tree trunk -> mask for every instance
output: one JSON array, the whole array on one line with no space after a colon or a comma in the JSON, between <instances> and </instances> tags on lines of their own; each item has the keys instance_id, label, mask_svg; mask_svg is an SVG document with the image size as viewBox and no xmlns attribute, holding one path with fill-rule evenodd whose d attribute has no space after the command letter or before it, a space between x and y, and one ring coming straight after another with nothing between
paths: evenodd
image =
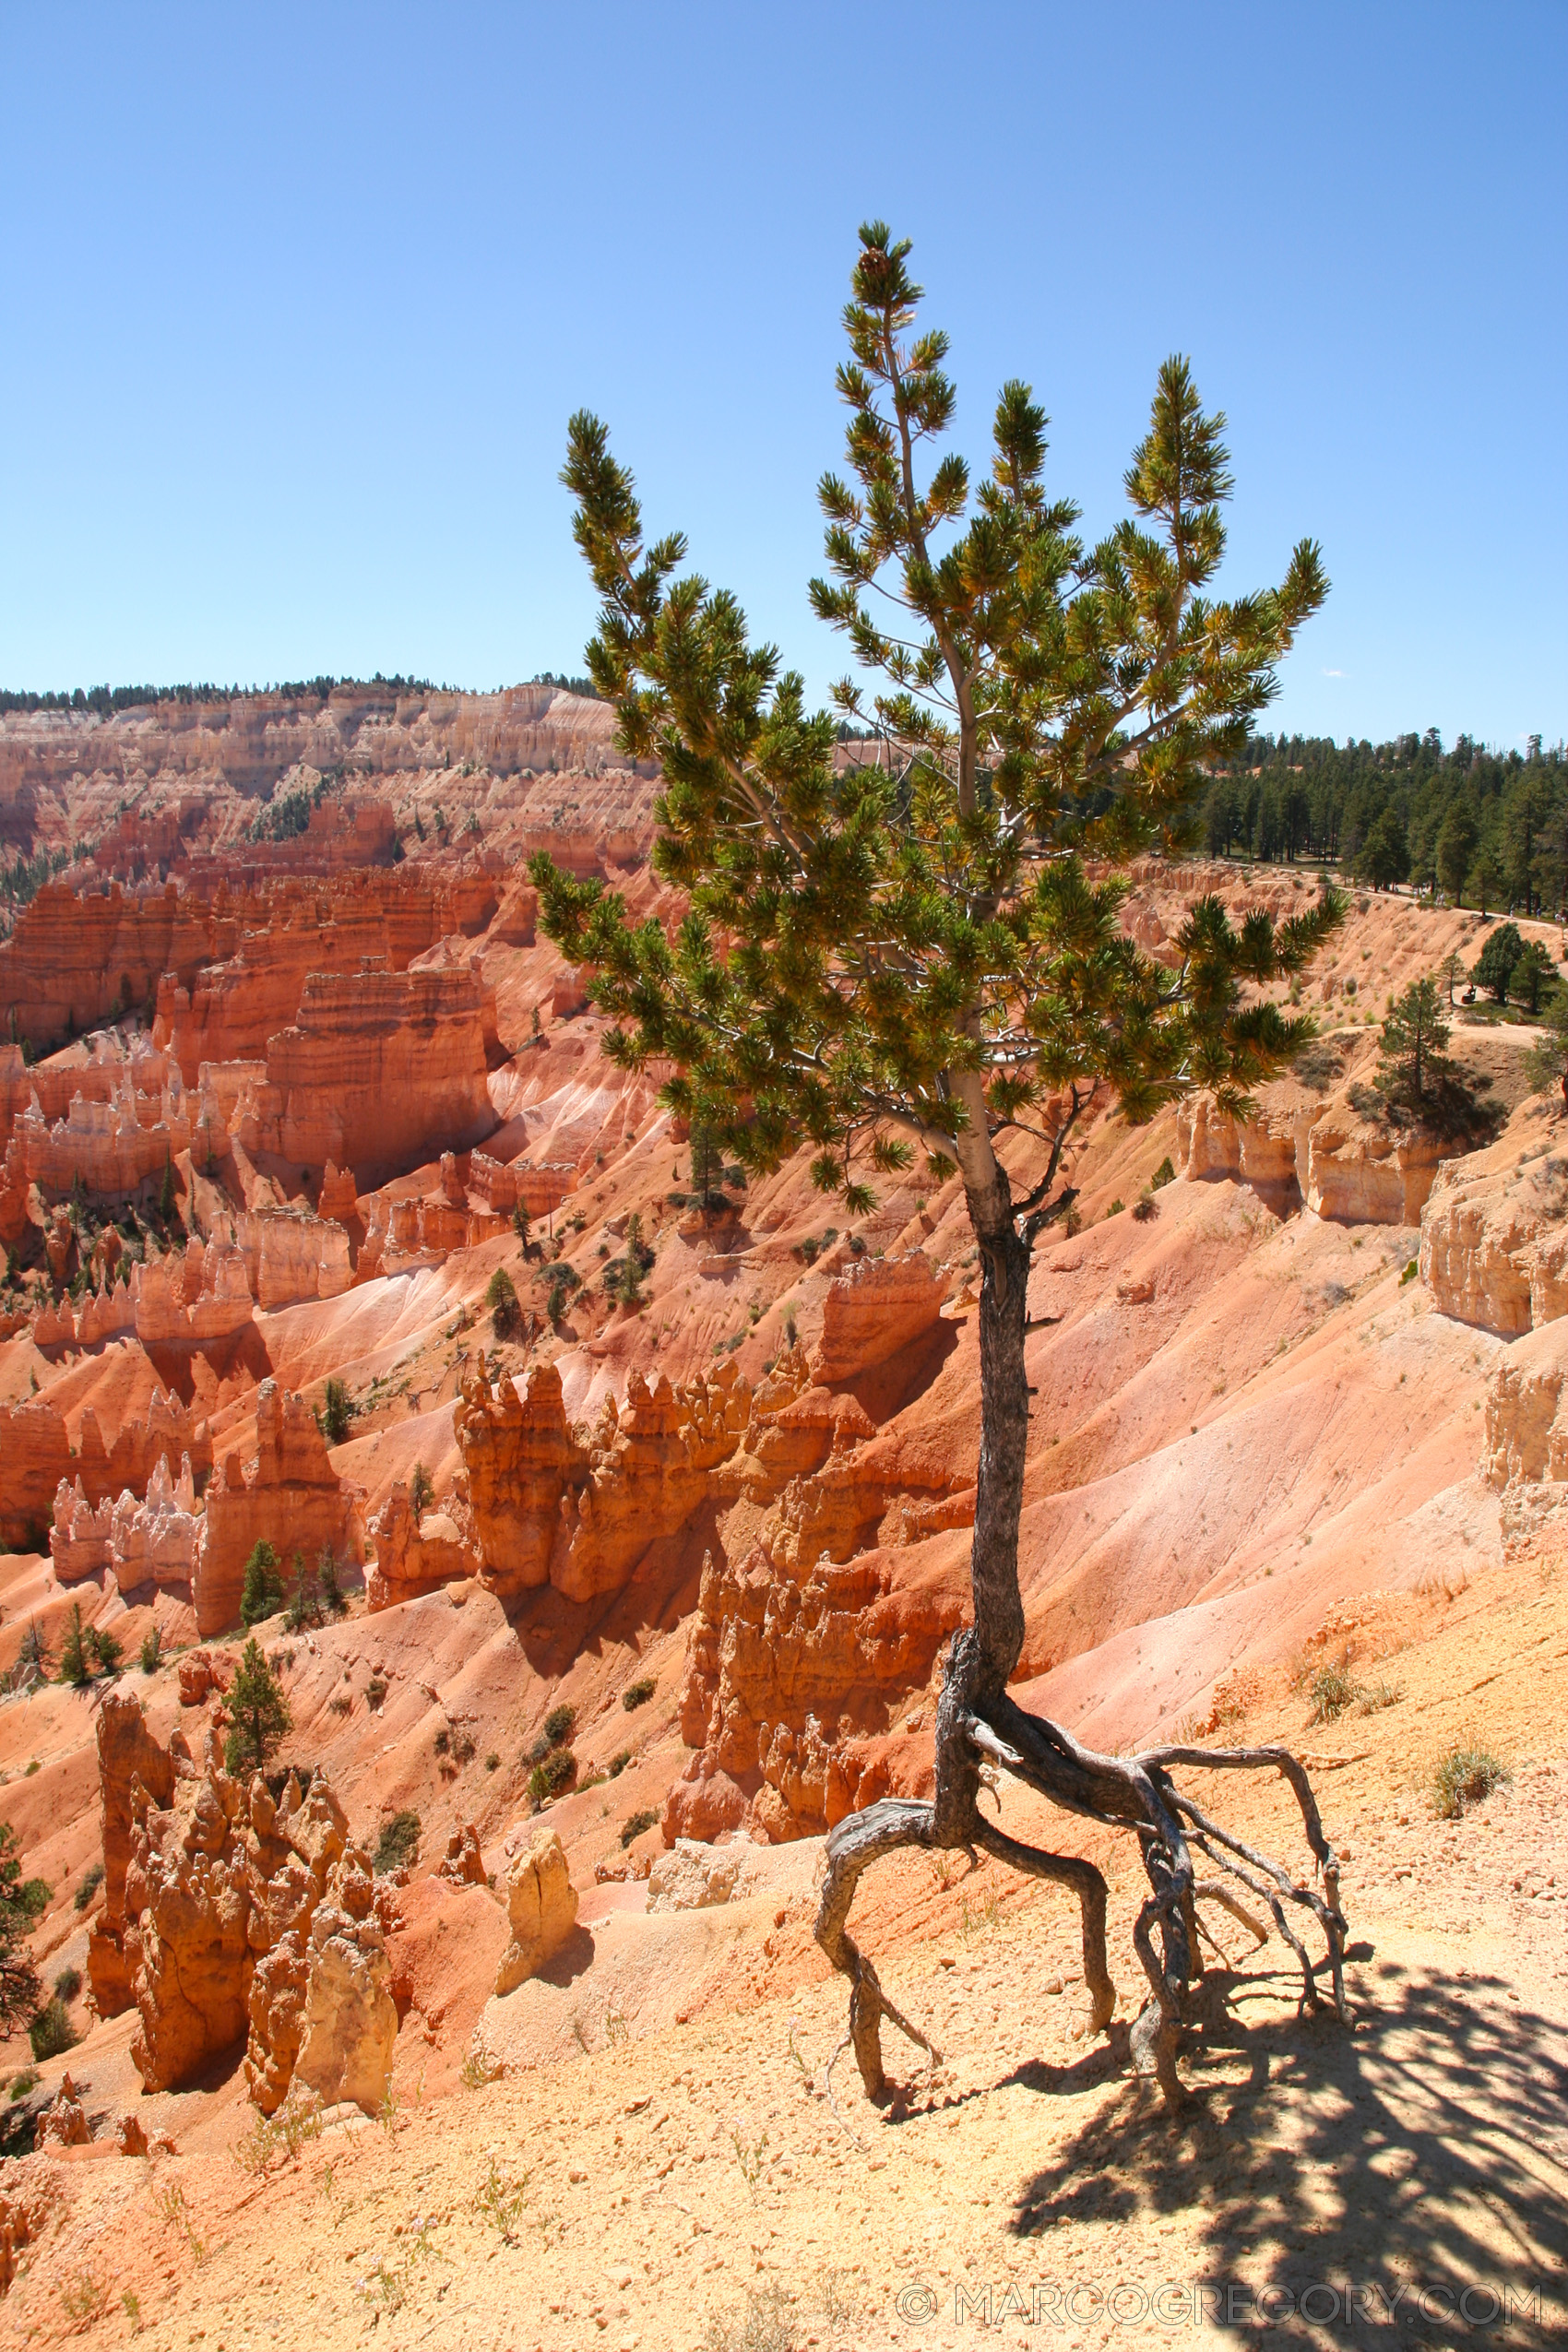
<instances>
[{"instance_id":1,"label":"tree trunk","mask_svg":"<svg viewBox=\"0 0 1568 2352\"><path fill-rule=\"evenodd\" d=\"M1016 1231L1010 1184L1005 1170L992 1159L989 1183L968 1189L968 1201L982 1262L980 1309L981 1430L971 1565L974 1620L955 1639L937 1714L935 1826L939 1839L973 1817L979 1763L963 1730L966 1718L986 1711L1000 1698L1021 1654L1025 1626L1018 1576L1018 1537L1028 1433L1028 1387L1024 1351L1030 1250Z\"/></svg>"},{"instance_id":2,"label":"tree trunk","mask_svg":"<svg viewBox=\"0 0 1568 2352\"><path fill-rule=\"evenodd\" d=\"M1199 1971L1192 1841L1211 1862L1264 1900L1303 1969L1303 2002L1320 2005L1313 1966L1284 1914L1286 1902L1309 1908L1324 1930L1336 2006L1343 2017L1343 1918L1338 1907L1337 1868L1302 1769L1283 1749L1202 1751L1172 1746L1128 1759L1095 1754L1063 1727L1028 1715L1006 1695L1026 1632L1017 1566L1028 1415L1025 1349L1030 1246L1017 1232L1012 1190L979 1123L956 1143L982 1266L980 1306L981 1431L971 1565L973 1621L954 1637L936 1715L933 1801L887 1797L842 1820L830 1834L815 1935L826 1955L851 1983L848 2036L869 2097L887 2097L879 2027L888 2018L937 2065L941 2053L890 2000L847 1927L856 1887L863 1871L901 1847L981 1850L1017 1870L1070 1888L1079 1902L1090 2028L1108 2027L1116 2002L1106 1947L1107 1881L1094 1862L1023 1845L980 1812L982 1761L1075 1814L1135 1833L1151 1890L1134 1924L1133 1940L1151 1993L1129 2037L1134 2069L1155 2074L1172 2107L1183 2096L1174 2062L1186 1991ZM1325 1890L1321 1896L1210 1821L1171 1781L1172 1766L1277 1769L1290 1780Z\"/></svg>"}]
</instances>

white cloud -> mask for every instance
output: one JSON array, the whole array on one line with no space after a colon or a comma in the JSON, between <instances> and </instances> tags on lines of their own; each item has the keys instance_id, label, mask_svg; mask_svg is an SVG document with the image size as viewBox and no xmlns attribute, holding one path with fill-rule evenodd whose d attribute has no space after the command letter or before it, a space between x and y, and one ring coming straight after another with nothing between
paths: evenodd
<instances>
[{"instance_id":1,"label":"white cloud","mask_svg":"<svg viewBox=\"0 0 1568 2352\"><path fill-rule=\"evenodd\" d=\"M1324 668L1321 673L1324 676L1330 678L1342 678L1345 674L1343 671L1339 669Z\"/></svg>"}]
</instances>

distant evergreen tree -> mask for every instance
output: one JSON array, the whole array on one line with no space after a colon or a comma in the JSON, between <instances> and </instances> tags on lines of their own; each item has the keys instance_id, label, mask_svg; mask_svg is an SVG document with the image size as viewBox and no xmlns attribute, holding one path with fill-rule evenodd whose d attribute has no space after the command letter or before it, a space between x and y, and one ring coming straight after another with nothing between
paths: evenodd
<instances>
[{"instance_id":1,"label":"distant evergreen tree","mask_svg":"<svg viewBox=\"0 0 1568 2352\"><path fill-rule=\"evenodd\" d=\"M1538 940L1526 941L1510 974L1508 987L1510 995L1534 1016L1538 1012L1542 990L1556 981L1556 966L1550 955Z\"/></svg>"},{"instance_id":2,"label":"distant evergreen tree","mask_svg":"<svg viewBox=\"0 0 1568 2352\"><path fill-rule=\"evenodd\" d=\"M291 1713L279 1679L269 1666L254 1634L246 1643L224 1705L231 1727L225 1745L225 1767L230 1774L243 1776L264 1769L291 1728Z\"/></svg>"},{"instance_id":3,"label":"distant evergreen tree","mask_svg":"<svg viewBox=\"0 0 1568 2352\"><path fill-rule=\"evenodd\" d=\"M1471 968L1471 979L1490 993L1499 1004L1505 1004L1515 967L1520 958L1524 943L1516 925L1505 921L1491 932L1476 963Z\"/></svg>"},{"instance_id":4,"label":"distant evergreen tree","mask_svg":"<svg viewBox=\"0 0 1568 2352\"><path fill-rule=\"evenodd\" d=\"M271 1543L265 1538L257 1540L245 1562L240 1612L242 1621L247 1628L277 1613L283 1605L284 1592L279 1556Z\"/></svg>"},{"instance_id":5,"label":"distant evergreen tree","mask_svg":"<svg viewBox=\"0 0 1568 2352\"><path fill-rule=\"evenodd\" d=\"M25 1942L48 1904L53 1890L41 1878L23 1880L16 1834L10 1823L0 1823L0 2033L8 2036L17 2032L37 2008L42 1988Z\"/></svg>"},{"instance_id":6,"label":"distant evergreen tree","mask_svg":"<svg viewBox=\"0 0 1568 2352\"><path fill-rule=\"evenodd\" d=\"M92 1678L79 1602L74 1602L62 1645L58 1681L72 1687L85 1688Z\"/></svg>"},{"instance_id":7,"label":"distant evergreen tree","mask_svg":"<svg viewBox=\"0 0 1568 2352\"><path fill-rule=\"evenodd\" d=\"M1382 1025L1380 1066L1374 1084L1386 1095L1420 1110L1425 1103L1434 1079L1451 1074L1453 1065L1445 1054L1451 1033L1437 980L1428 976L1410 982L1398 996Z\"/></svg>"}]
</instances>

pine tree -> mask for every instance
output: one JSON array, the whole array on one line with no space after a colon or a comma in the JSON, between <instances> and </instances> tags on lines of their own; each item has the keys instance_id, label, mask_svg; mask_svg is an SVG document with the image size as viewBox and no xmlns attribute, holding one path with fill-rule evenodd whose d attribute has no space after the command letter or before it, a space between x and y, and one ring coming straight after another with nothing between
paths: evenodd
<instances>
[{"instance_id":1,"label":"pine tree","mask_svg":"<svg viewBox=\"0 0 1568 2352\"><path fill-rule=\"evenodd\" d=\"M1456 905L1459 901L1473 856L1477 836L1475 823L1468 812L1462 805L1454 807L1444 818L1436 837L1434 856L1438 881L1447 896Z\"/></svg>"},{"instance_id":2,"label":"pine tree","mask_svg":"<svg viewBox=\"0 0 1568 2352\"><path fill-rule=\"evenodd\" d=\"M91 1679L79 1601L72 1604L71 1617L63 1640L58 1681L63 1683L84 1689Z\"/></svg>"},{"instance_id":3,"label":"pine tree","mask_svg":"<svg viewBox=\"0 0 1568 2352\"><path fill-rule=\"evenodd\" d=\"M173 1218L176 1201L175 1181L170 1156L166 1151L166 1162L160 1191L159 1205L160 1216L166 1226Z\"/></svg>"},{"instance_id":4,"label":"pine tree","mask_svg":"<svg viewBox=\"0 0 1568 2352\"><path fill-rule=\"evenodd\" d=\"M324 1544L318 1556L317 1581L323 1606L334 1617L341 1616L347 1612L348 1604L341 1589L337 1562L330 1544Z\"/></svg>"},{"instance_id":5,"label":"pine tree","mask_svg":"<svg viewBox=\"0 0 1568 2352\"><path fill-rule=\"evenodd\" d=\"M1523 951L1523 939L1515 924L1507 921L1500 925L1490 934L1476 963L1471 968L1471 979L1489 992L1499 1004L1505 1004L1514 968Z\"/></svg>"},{"instance_id":6,"label":"pine tree","mask_svg":"<svg viewBox=\"0 0 1568 2352\"><path fill-rule=\"evenodd\" d=\"M1467 970L1462 957L1457 951L1451 951L1440 968L1440 976L1446 985L1448 1008L1452 1012L1454 1004L1454 989L1456 982L1467 977Z\"/></svg>"},{"instance_id":7,"label":"pine tree","mask_svg":"<svg viewBox=\"0 0 1568 2352\"><path fill-rule=\"evenodd\" d=\"M112 1677L119 1672L124 1655L124 1645L117 1636L95 1624L86 1630L85 1644L96 1669Z\"/></svg>"},{"instance_id":8,"label":"pine tree","mask_svg":"<svg viewBox=\"0 0 1568 2352\"><path fill-rule=\"evenodd\" d=\"M417 1461L410 1481L409 1497L410 1510L417 1521L432 1509L434 1499L434 1482L427 1467L422 1461Z\"/></svg>"},{"instance_id":9,"label":"pine tree","mask_svg":"<svg viewBox=\"0 0 1568 2352\"><path fill-rule=\"evenodd\" d=\"M1568 991L1560 990L1547 1001L1542 1024L1545 1033L1526 1056L1526 1071L1531 1086L1539 1091L1560 1088L1564 1105L1568 1109Z\"/></svg>"},{"instance_id":10,"label":"pine tree","mask_svg":"<svg viewBox=\"0 0 1568 2352\"><path fill-rule=\"evenodd\" d=\"M48 1904L53 1890L39 1878L23 1881L16 1835L10 1823L0 1823L0 2033L8 2036L17 2032L37 2008L41 1992L40 1982L25 1941Z\"/></svg>"},{"instance_id":11,"label":"pine tree","mask_svg":"<svg viewBox=\"0 0 1568 2352\"><path fill-rule=\"evenodd\" d=\"M1532 939L1525 943L1509 976L1508 990L1511 996L1522 1004L1532 1016L1538 1013L1542 988L1556 982L1556 968L1551 956L1539 942Z\"/></svg>"},{"instance_id":12,"label":"pine tree","mask_svg":"<svg viewBox=\"0 0 1568 2352\"><path fill-rule=\"evenodd\" d=\"M256 1542L245 1562L240 1611L242 1622L249 1627L275 1614L283 1605L284 1595L278 1554L270 1542L264 1538Z\"/></svg>"},{"instance_id":13,"label":"pine tree","mask_svg":"<svg viewBox=\"0 0 1568 2352\"><path fill-rule=\"evenodd\" d=\"M295 1586L285 1613L285 1628L292 1634L322 1623L324 1611L315 1571L307 1566L300 1550L296 1550L293 1562Z\"/></svg>"},{"instance_id":14,"label":"pine tree","mask_svg":"<svg viewBox=\"0 0 1568 2352\"><path fill-rule=\"evenodd\" d=\"M254 1634L245 1644L232 1685L224 1703L231 1728L225 1745L225 1767L230 1774L240 1776L264 1770L291 1727L291 1713L279 1679L269 1666Z\"/></svg>"},{"instance_id":15,"label":"pine tree","mask_svg":"<svg viewBox=\"0 0 1568 2352\"><path fill-rule=\"evenodd\" d=\"M13 1682L18 1687L48 1680L53 1665L53 1656L37 1617L30 1617L24 1629L18 1648L17 1666L13 1673Z\"/></svg>"},{"instance_id":16,"label":"pine tree","mask_svg":"<svg viewBox=\"0 0 1568 2352\"><path fill-rule=\"evenodd\" d=\"M1394 1004L1382 1025L1380 1065L1375 1084L1389 1098L1404 1099L1418 1110L1425 1104L1433 1081L1452 1074L1453 1066L1445 1052L1451 1036L1437 981L1429 976L1409 983Z\"/></svg>"},{"instance_id":17,"label":"pine tree","mask_svg":"<svg viewBox=\"0 0 1568 2352\"><path fill-rule=\"evenodd\" d=\"M1489 904L1495 904L1499 885L1497 865L1484 843L1474 857L1466 879L1465 897L1475 903L1483 920L1487 917Z\"/></svg>"},{"instance_id":18,"label":"pine tree","mask_svg":"<svg viewBox=\"0 0 1568 2352\"><path fill-rule=\"evenodd\" d=\"M603 1049L628 1069L671 1068L661 1100L747 1169L762 1173L808 1142L814 1182L857 1215L875 1204L864 1170L897 1172L921 1152L933 1179L959 1171L979 1250L981 1437L971 1569L974 1621L953 1643L937 1716L934 1801L881 1800L834 1830L816 1934L852 1985L852 2039L868 2093L883 2091L879 2019L897 2015L845 1927L859 1874L897 1847L979 1847L1078 1891L1096 2026L1111 2015L1100 1872L1005 1838L977 1807L980 1764L990 1760L1070 1810L1136 1831L1153 1891L1139 1944L1155 1999L1134 2032L1134 2054L1179 2098L1173 2055L1184 1988L1193 1977L1191 1805L1167 1776L1185 1749L1130 1760L1097 1755L1007 1697L1025 1634L1016 1557L1028 1415L1026 1301L1032 1244L1073 1203L1063 1158L1102 1083L1135 1123L1197 1084L1235 1110L1313 1033L1258 991L1303 968L1343 913L1331 894L1289 922L1256 910L1236 929L1216 897L1193 908L1171 965L1156 965L1120 925L1125 882L1089 876L1082 853L1113 861L1189 839L1213 761L1239 754L1296 633L1327 593L1317 547L1302 540L1281 588L1235 600L1208 594L1225 544L1223 418L1205 416L1185 361L1168 361L1125 484L1134 514L1092 548L1075 535L1076 507L1046 493L1044 416L1021 382L1003 387L989 473L974 495L964 459L944 454L920 485L924 445L946 431L956 405L942 334L917 332L907 247L878 223L862 231L837 386L849 407L849 484L828 473L819 485L832 578L812 584L816 614L846 634L860 667L886 680L869 710L851 679L835 692L838 716L807 710L802 679L751 637L735 598L688 575L679 534L646 545L636 486L590 414L572 419L564 480L576 502L576 534L603 602L587 662L598 692L616 704L622 748L661 765L655 868L691 907L672 938L656 918L629 926L620 896L532 860L545 931L574 961L595 967L595 998L613 1017ZM1278 1881L1324 1928L1337 2002L1342 1945L1334 1862L1301 1767L1289 1762L1324 1893ZM1015 1179L996 1147L1010 1132L1034 1152L1030 1174Z\"/></svg>"}]
</instances>

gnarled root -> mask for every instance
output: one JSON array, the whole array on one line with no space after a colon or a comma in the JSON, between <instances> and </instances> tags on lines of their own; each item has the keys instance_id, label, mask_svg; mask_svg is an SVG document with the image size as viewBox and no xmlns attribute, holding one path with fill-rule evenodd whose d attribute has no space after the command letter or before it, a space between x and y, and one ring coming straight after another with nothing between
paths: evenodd
<instances>
[{"instance_id":1,"label":"gnarled root","mask_svg":"<svg viewBox=\"0 0 1568 2352\"><path fill-rule=\"evenodd\" d=\"M1336 2012L1348 2021L1343 1979L1345 1925L1338 1896L1338 1871L1304 1769L1284 1748L1215 1750L1167 1746L1133 1758L1110 1757L1085 1748L1058 1726L1028 1714L1004 1695L969 1713L945 1705L938 1713L938 1803L885 1799L838 1823L827 1841L827 1870L814 1932L831 1964L850 1978L850 2037L869 2097L886 2096L879 2027L885 2014L938 2063L935 2047L890 2003L873 1967L848 1933L847 1920L860 1876L871 1864L902 1847L980 1848L1020 1871L1075 1888L1081 1906L1085 1978L1095 2031L1109 2025L1116 1998L1106 1954L1107 1883L1093 1863L1025 1846L980 1817L975 1800L984 1764L1007 1772L1064 1809L1138 1835L1151 1890L1134 1925L1134 1944L1149 1983L1150 1998L1133 2028L1130 2046L1136 2072L1153 2074L1173 2109L1184 2096L1175 2062L1190 1990L1201 1973L1196 1900L1217 1901L1264 1942L1267 1930L1226 1883L1233 1880L1264 1902L1302 1970L1302 2007L1323 2007L1313 1964L1290 1923L1287 1907L1312 1912L1324 1934ZM1323 1885L1321 1893L1219 1826L1170 1776L1179 1768L1277 1771L1290 1783ZM1198 1880L1191 1855L1194 1846L1222 1876Z\"/></svg>"}]
</instances>

